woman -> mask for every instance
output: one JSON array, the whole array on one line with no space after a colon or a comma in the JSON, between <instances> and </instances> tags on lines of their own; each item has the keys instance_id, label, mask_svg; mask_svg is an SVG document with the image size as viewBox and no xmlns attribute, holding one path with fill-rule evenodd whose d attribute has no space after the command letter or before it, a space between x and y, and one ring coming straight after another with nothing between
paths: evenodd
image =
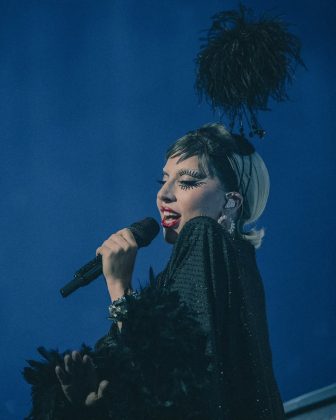
<instances>
[{"instance_id":1,"label":"woman","mask_svg":"<svg viewBox=\"0 0 336 420\"><path fill-rule=\"evenodd\" d=\"M216 413L213 418L243 419L284 419L283 408L273 373L264 302L264 291L255 258L255 247L259 249L265 230L244 232L244 226L256 221L265 208L269 192L269 178L266 166L249 142L241 137L233 137L220 124L209 124L180 138L167 152L167 168L162 187L158 194L158 208L170 208L177 213L181 213L181 217L171 221L163 222L166 241L174 243L178 237L179 244L174 249L171 264L160 277L161 284L172 282L171 290L178 290L184 301L198 313L200 322L210 339L208 343L209 352L215 356L216 385L214 389ZM194 218L200 215L208 218ZM180 174L189 174L179 178Z\"/></svg>"},{"instance_id":2,"label":"woman","mask_svg":"<svg viewBox=\"0 0 336 420\"><path fill-rule=\"evenodd\" d=\"M265 207L269 192L269 176L264 162L247 140L239 136L232 136L221 124L209 124L187 134L169 148L157 200L165 241L173 245L172 255L164 271L157 276L155 288L177 294L196 319L205 338L204 345L197 348L200 336L192 323L185 327L183 338L178 338L178 330L185 320L174 321L175 347L170 349L174 353L180 345L183 362L188 368L179 367L183 380L190 389L188 404L176 393L169 403L177 407L174 412L160 408L154 416L149 409L146 414L125 414L133 399L129 400L116 418L195 419L211 420L284 419L284 414L281 400L274 377L268 336L263 287L255 258L255 249L260 247L265 230L244 232L244 227L258 219ZM104 409L99 413L107 400L115 399L113 411L126 396L124 390L116 397L123 375L113 384L113 379L106 380L106 366L97 374L99 357L75 351L64 356L64 367L59 364L55 370L64 395L73 411L69 418L81 412L81 418L115 418ZM103 270L111 300L110 314L117 320L112 334L102 339L96 347L96 351L116 346L118 332L133 340L132 323L139 318L139 309L132 312L134 321L116 316L116 309L130 310L132 303L136 301L139 308L143 307L146 298L141 302L131 290L131 279L137 251L137 245L129 229L122 229L109 237L96 251L103 256ZM171 362L167 355L164 363L157 361L158 373L170 381L164 365ZM184 373L193 369L197 372L200 389L190 384L196 377ZM169 328L162 317L158 334L164 330L165 336ZM147 361L142 368L141 378L145 377L151 361ZM137 348L144 335L143 331L134 341ZM184 351L185 342L190 340L192 348ZM143 319L155 319L160 312L154 310L152 317ZM143 393L136 404L133 400L133 405L142 404ZM152 376L156 388L162 385ZM157 333L154 326L151 338ZM167 370L174 370L174 363ZM165 316L169 315L167 304ZM104 360L112 357L105 354ZM85 405L88 411L81 411ZM115 341L111 344L111 335ZM163 339L154 339L155 343Z\"/></svg>"}]
</instances>

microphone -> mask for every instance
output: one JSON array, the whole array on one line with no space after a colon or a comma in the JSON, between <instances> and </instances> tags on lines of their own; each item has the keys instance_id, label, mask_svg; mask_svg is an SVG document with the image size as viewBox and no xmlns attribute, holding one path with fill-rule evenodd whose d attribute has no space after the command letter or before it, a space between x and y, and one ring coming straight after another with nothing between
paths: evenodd
<instances>
[{"instance_id":1,"label":"microphone","mask_svg":"<svg viewBox=\"0 0 336 420\"><path fill-rule=\"evenodd\" d=\"M102 274L102 256L98 255L81 268L74 274L74 278L62 288L60 290L61 296L66 297L79 288L87 285ZM156 220L150 217L134 223L127 229L130 229L139 248L148 246L160 231L160 227Z\"/></svg>"}]
</instances>

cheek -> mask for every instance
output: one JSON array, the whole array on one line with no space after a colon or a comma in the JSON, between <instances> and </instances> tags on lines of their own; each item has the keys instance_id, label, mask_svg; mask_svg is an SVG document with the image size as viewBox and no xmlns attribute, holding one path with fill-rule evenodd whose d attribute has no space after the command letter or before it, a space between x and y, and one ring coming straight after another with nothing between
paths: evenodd
<instances>
[{"instance_id":1,"label":"cheek","mask_svg":"<svg viewBox=\"0 0 336 420\"><path fill-rule=\"evenodd\" d=\"M222 195L217 192L212 190L207 189L205 190L195 191L193 195L191 195L186 203L185 210L192 212L200 212L206 215L213 217L217 216L217 213L220 211L222 203Z\"/></svg>"},{"instance_id":2,"label":"cheek","mask_svg":"<svg viewBox=\"0 0 336 420\"><path fill-rule=\"evenodd\" d=\"M204 190L194 190L196 191L191 191L185 201L185 206L186 210L191 210L204 209L208 207L212 200L211 193L208 192L210 191Z\"/></svg>"}]
</instances>

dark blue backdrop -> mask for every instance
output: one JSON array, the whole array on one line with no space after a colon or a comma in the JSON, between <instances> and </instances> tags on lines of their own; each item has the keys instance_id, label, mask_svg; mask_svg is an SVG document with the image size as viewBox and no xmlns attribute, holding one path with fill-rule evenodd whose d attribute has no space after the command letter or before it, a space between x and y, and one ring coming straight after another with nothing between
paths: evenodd
<instances>
[{"instance_id":1,"label":"dark blue backdrop","mask_svg":"<svg viewBox=\"0 0 336 420\"><path fill-rule=\"evenodd\" d=\"M200 30L208 27L212 15L219 10L237 6L234 1L148 0L0 0L0 30L1 166L1 301L0 310L2 323L0 419L21 419L29 410L29 389L20 376L26 359L38 357L35 348L41 344L55 349L76 348L84 341L91 344L108 330L106 315L108 296L102 279L65 300L60 297L59 289L82 264L93 257L96 247L113 232L145 216L157 216L155 196L167 146L176 138L191 129L217 119L206 105L199 105L193 87L195 70L193 61L199 46ZM259 12L267 8L286 15L285 19L296 24L291 29L302 38L304 58L309 71L300 70L291 92L291 102L273 106L274 111L260 118L269 134L263 141L256 140L256 147L268 165L271 178L271 193L267 208L257 226L265 226L267 237L257 255L266 290L269 323L276 375L284 400L335 381L335 247L334 243L335 173L335 98L334 5L332 1L307 2L303 0L281 1L251 0L248 4ZM160 235L150 247L139 252L134 277L134 286L147 282L149 265L158 273L168 259L170 249Z\"/></svg>"}]
</instances>

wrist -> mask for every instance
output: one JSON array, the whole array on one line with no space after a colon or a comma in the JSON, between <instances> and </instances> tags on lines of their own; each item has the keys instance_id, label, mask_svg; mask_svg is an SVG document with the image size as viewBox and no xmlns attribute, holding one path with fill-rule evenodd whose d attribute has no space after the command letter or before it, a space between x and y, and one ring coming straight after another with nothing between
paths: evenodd
<instances>
[{"instance_id":1,"label":"wrist","mask_svg":"<svg viewBox=\"0 0 336 420\"><path fill-rule=\"evenodd\" d=\"M128 288L129 287L131 283L132 277L116 277L112 275L108 276L105 276L106 281L107 285L114 287L124 287L124 289Z\"/></svg>"},{"instance_id":2,"label":"wrist","mask_svg":"<svg viewBox=\"0 0 336 420\"><path fill-rule=\"evenodd\" d=\"M119 323L127 319L127 315L129 306L129 303L135 299L139 299L140 297L139 293L135 291L127 291L123 296L115 300L113 300L111 306L110 304L108 308L109 314L109 319L118 323L118 326L120 326Z\"/></svg>"},{"instance_id":3,"label":"wrist","mask_svg":"<svg viewBox=\"0 0 336 420\"><path fill-rule=\"evenodd\" d=\"M120 281L115 281L115 279L112 281L108 281L110 280L106 279L107 283L108 290L112 301L113 301L123 296L124 296L125 292L127 289L127 287Z\"/></svg>"}]
</instances>

